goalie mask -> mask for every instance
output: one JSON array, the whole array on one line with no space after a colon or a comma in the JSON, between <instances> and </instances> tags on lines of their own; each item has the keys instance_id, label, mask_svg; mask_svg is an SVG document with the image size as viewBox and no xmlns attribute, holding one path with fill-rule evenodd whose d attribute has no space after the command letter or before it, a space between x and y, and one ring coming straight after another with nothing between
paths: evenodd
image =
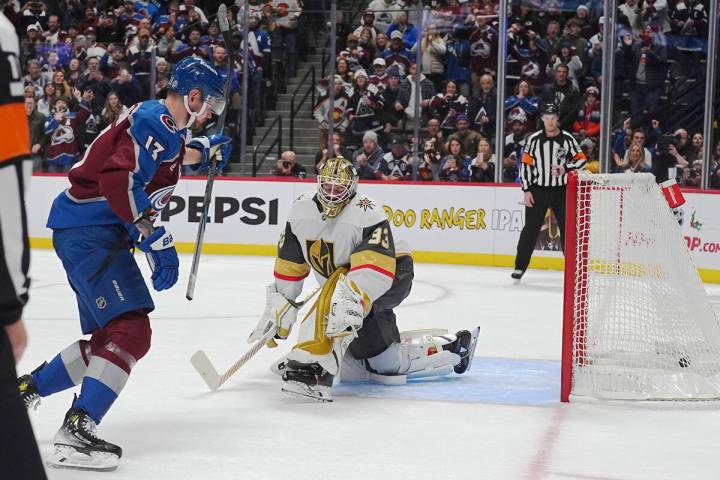
<instances>
[{"instance_id":1,"label":"goalie mask","mask_svg":"<svg viewBox=\"0 0 720 480\"><path fill-rule=\"evenodd\" d=\"M358 181L358 174L352 163L342 157L335 157L327 160L322 167L317 177L318 186L317 199L323 209L323 218L333 218L337 217L344 207L349 203L356 193Z\"/></svg>"}]
</instances>

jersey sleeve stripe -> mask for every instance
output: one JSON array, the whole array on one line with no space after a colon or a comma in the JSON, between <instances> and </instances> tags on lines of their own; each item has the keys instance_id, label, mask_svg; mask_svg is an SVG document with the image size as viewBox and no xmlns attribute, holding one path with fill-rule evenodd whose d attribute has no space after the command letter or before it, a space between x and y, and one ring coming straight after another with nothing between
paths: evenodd
<instances>
[{"instance_id":1,"label":"jersey sleeve stripe","mask_svg":"<svg viewBox=\"0 0 720 480\"><path fill-rule=\"evenodd\" d=\"M350 272L362 268L370 268L392 278L394 278L396 266L396 262L395 258L377 252L372 250L365 250L351 254L350 259L351 265Z\"/></svg>"},{"instance_id":2,"label":"jersey sleeve stripe","mask_svg":"<svg viewBox=\"0 0 720 480\"><path fill-rule=\"evenodd\" d=\"M0 163L7 161L20 156L26 156L30 154L30 136L28 122L25 112L23 103L9 103L11 104L0 105L0 116L3 120L3 138L0 144Z\"/></svg>"},{"instance_id":3,"label":"jersey sleeve stripe","mask_svg":"<svg viewBox=\"0 0 720 480\"><path fill-rule=\"evenodd\" d=\"M293 276L285 275L281 274L276 271L274 271L274 277L278 279L283 280L290 282L297 282L303 280L307 277L309 273L299 276Z\"/></svg>"},{"instance_id":4,"label":"jersey sleeve stripe","mask_svg":"<svg viewBox=\"0 0 720 480\"><path fill-rule=\"evenodd\" d=\"M294 262L281 258L276 258L274 269L276 276L281 275L277 278L283 278L285 277L302 279L308 276L311 267L305 263L300 263Z\"/></svg>"}]
</instances>

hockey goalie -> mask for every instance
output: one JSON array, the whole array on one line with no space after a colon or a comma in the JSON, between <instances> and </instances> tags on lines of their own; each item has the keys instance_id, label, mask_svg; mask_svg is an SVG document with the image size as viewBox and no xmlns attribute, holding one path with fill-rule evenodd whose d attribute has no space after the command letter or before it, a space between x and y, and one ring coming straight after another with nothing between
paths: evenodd
<instances>
[{"instance_id":1,"label":"hockey goalie","mask_svg":"<svg viewBox=\"0 0 720 480\"><path fill-rule=\"evenodd\" d=\"M287 339L298 317L296 299L301 292L304 280L312 270L322 287L318 299L300 322L297 343L288 354L273 365L273 370L282 377L284 392L321 401L332 401L331 389L334 382L373 381L385 384L401 384L411 378L464 373L470 368L479 330L462 330L453 335L434 330L399 333L393 311L410 293L414 273L412 257L395 243L382 207L366 196L357 194L358 175L352 164L342 157L330 158L322 167L318 177L317 191L306 192L293 203L285 229L280 237L274 269L275 282L267 287L267 304L261 319L248 339L250 344L277 328L276 339Z\"/></svg>"}]
</instances>

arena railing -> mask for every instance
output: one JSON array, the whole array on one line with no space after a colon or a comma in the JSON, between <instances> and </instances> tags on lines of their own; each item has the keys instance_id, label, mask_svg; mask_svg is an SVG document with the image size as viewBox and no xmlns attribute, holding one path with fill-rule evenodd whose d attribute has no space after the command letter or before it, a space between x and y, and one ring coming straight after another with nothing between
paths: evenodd
<instances>
[{"instance_id":1,"label":"arena railing","mask_svg":"<svg viewBox=\"0 0 720 480\"><path fill-rule=\"evenodd\" d=\"M267 129L261 139L257 142L253 148L252 167L252 176L256 177L258 172L262 166L267 155L277 146L277 158L281 157L282 150L281 141L282 141L283 127L282 116L277 116ZM257 157L260 147L277 124L277 134L271 143L264 149L262 158L258 164Z\"/></svg>"},{"instance_id":2,"label":"arena railing","mask_svg":"<svg viewBox=\"0 0 720 480\"><path fill-rule=\"evenodd\" d=\"M305 74L300 81L291 95L290 102L290 118L289 149L293 151L294 145L295 121L295 117L303 106L310 95L311 97L311 110L315 105L316 77L316 70L314 64ZM308 77L311 77L311 81L302 97L296 106L296 98L300 93L302 86L306 84Z\"/></svg>"}]
</instances>

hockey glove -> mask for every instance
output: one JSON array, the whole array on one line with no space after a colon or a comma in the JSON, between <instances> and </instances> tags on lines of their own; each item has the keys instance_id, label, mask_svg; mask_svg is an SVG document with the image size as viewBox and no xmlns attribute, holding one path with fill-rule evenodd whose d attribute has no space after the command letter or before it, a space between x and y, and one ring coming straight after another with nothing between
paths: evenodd
<instances>
[{"instance_id":1,"label":"hockey glove","mask_svg":"<svg viewBox=\"0 0 720 480\"><path fill-rule=\"evenodd\" d=\"M353 334L362 327L364 318L369 312L371 305L369 297L352 281L343 276L337 283L331 299L326 331L326 335L330 337L339 336L345 333L349 333Z\"/></svg>"},{"instance_id":2,"label":"hockey glove","mask_svg":"<svg viewBox=\"0 0 720 480\"><path fill-rule=\"evenodd\" d=\"M264 311L260 320L248 339L248 343L253 343L260 339L272 329L277 328L276 338L285 339L289 336L292 327L297 319L298 309L289 302L283 295L278 292L274 283L266 286L266 306Z\"/></svg>"},{"instance_id":3,"label":"hockey glove","mask_svg":"<svg viewBox=\"0 0 720 480\"><path fill-rule=\"evenodd\" d=\"M169 289L177 282L179 274L179 262L172 235L162 226L154 230L152 234L139 243L138 248L146 253L150 265L153 272L151 277L154 289L158 291Z\"/></svg>"},{"instance_id":4,"label":"hockey glove","mask_svg":"<svg viewBox=\"0 0 720 480\"><path fill-rule=\"evenodd\" d=\"M217 167L218 171L223 171L228 164L230 155L232 150L232 139L227 136L219 134L215 134L210 136L199 136L194 138L187 143L187 147L199 150L202 154L202 161L197 169L200 171L209 171L211 161L214 155L217 160Z\"/></svg>"}]
</instances>

